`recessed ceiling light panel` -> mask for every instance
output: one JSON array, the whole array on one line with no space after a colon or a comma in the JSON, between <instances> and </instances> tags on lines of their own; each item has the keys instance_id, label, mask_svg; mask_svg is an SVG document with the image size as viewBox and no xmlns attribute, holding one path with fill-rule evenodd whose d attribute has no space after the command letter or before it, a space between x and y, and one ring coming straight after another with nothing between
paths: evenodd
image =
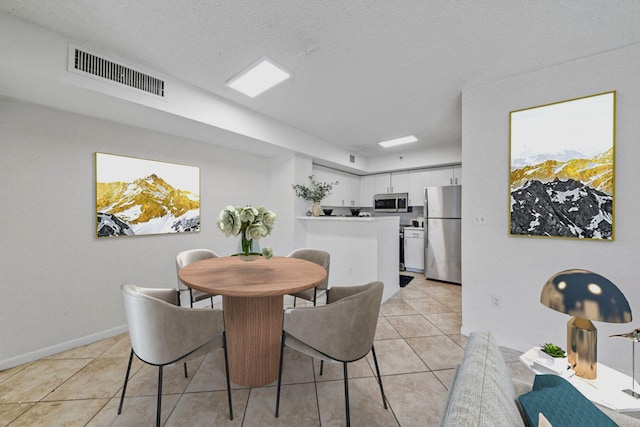
<instances>
[{"instance_id":1,"label":"recessed ceiling light panel","mask_svg":"<svg viewBox=\"0 0 640 427\"><path fill-rule=\"evenodd\" d=\"M264 57L259 60L227 82L228 86L252 98L283 81L290 77L291 74L268 57Z\"/></svg>"},{"instance_id":2,"label":"recessed ceiling light panel","mask_svg":"<svg viewBox=\"0 0 640 427\"><path fill-rule=\"evenodd\" d=\"M404 137L384 141L377 143L381 146L385 148L391 147L395 146L414 142L418 141L418 139L413 135L409 135Z\"/></svg>"}]
</instances>

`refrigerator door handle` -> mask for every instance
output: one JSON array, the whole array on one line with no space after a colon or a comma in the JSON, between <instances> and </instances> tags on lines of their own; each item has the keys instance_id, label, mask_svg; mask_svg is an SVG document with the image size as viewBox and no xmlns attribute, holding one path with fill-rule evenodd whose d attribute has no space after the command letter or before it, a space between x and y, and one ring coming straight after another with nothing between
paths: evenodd
<instances>
[{"instance_id":1,"label":"refrigerator door handle","mask_svg":"<svg viewBox=\"0 0 640 427\"><path fill-rule=\"evenodd\" d=\"M428 199L427 190L425 187L424 192L424 216L425 220L429 217L428 212Z\"/></svg>"},{"instance_id":2,"label":"refrigerator door handle","mask_svg":"<svg viewBox=\"0 0 640 427\"><path fill-rule=\"evenodd\" d=\"M425 250L428 246L428 234L427 219L429 218L428 209L429 205L428 207L429 202L428 201L427 189L425 186L424 191L424 240ZM426 271L426 256L425 258L425 273Z\"/></svg>"},{"instance_id":3,"label":"refrigerator door handle","mask_svg":"<svg viewBox=\"0 0 640 427\"><path fill-rule=\"evenodd\" d=\"M424 232L424 245L426 249L428 246L428 240L429 242L428 235L428 228L425 223Z\"/></svg>"}]
</instances>

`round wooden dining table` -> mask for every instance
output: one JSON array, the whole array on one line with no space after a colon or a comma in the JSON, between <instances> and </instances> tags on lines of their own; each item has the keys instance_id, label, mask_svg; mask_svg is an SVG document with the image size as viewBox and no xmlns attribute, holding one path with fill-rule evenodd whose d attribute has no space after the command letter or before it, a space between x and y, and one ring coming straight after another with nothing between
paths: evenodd
<instances>
[{"instance_id":1,"label":"round wooden dining table","mask_svg":"<svg viewBox=\"0 0 640 427\"><path fill-rule=\"evenodd\" d=\"M315 287L325 279L327 273L323 267L314 263L300 259L285 257L260 258L249 262L234 256L207 259L190 264L181 269L178 274L181 281L189 287L208 293L222 295L229 362L230 380L239 385L254 387L266 385L277 379L283 316L283 305L284 295Z\"/></svg>"}]
</instances>

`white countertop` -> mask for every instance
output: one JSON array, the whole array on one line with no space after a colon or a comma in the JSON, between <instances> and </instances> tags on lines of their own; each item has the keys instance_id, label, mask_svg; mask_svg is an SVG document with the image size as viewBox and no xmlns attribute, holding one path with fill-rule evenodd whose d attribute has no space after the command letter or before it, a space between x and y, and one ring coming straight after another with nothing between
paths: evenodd
<instances>
[{"instance_id":1,"label":"white countertop","mask_svg":"<svg viewBox=\"0 0 640 427\"><path fill-rule=\"evenodd\" d=\"M398 221L400 217L396 216L374 217L365 217L343 216L316 216L318 217L310 216L305 216L303 217L297 217L297 219L302 220L325 221L394 221Z\"/></svg>"}]
</instances>

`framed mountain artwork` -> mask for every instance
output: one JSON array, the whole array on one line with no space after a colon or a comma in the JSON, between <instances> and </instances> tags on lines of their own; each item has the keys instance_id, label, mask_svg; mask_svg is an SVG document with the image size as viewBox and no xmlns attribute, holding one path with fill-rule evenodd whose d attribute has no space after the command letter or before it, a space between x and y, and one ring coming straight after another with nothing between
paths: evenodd
<instances>
[{"instance_id":1,"label":"framed mountain artwork","mask_svg":"<svg viewBox=\"0 0 640 427\"><path fill-rule=\"evenodd\" d=\"M200 232L200 169L196 167L96 152L95 160L96 168L96 212L98 237L111 237L188 232Z\"/></svg>"},{"instance_id":2,"label":"framed mountain artwork","mask_svg":"<svg viewBox=\"0 0 640 427\"><path fill-rule=\"evenodd\" d=\"M616 91L604 93L516 111L510 112L510 236L543 236L580 239L614 240L615 112Z\"/></svg>"}]
</instances>

